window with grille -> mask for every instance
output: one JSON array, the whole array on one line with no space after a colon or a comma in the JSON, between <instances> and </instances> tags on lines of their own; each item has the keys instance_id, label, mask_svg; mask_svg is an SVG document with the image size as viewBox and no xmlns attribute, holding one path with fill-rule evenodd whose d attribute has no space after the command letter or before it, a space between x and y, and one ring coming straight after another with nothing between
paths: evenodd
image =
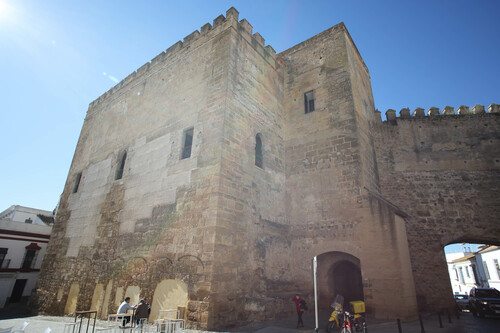
<instances>
[{"instance_id":1,"label":"window with grille","mask_svg":"<svg viewBox=\"0 0 500 333\"><path fill-rule=\"evenodd\" d=\"M191 151L192 147L193 139L194 128L191 128L184 131L184 139L183 146L181 154L181 159L185 159L190 157L191 155Z\"/></svg>"},{"instance_id":2,"label":"window with grille","mask_svg":"<svg viewBox=\"0 0 500 333\"><path fill-rule=\"evenodd\" d=\"M310 91L304 94L305 109L305 114L315 111L314 91Z\"/></svg>"}]
</instances>

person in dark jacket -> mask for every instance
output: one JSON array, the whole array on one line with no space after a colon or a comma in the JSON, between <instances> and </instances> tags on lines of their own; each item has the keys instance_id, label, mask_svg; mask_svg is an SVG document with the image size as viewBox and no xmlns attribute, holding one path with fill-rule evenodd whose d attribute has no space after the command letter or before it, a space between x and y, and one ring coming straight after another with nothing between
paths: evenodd
<instances>
[{"instance_id":1,"label":"person in dark jacket","mask_svg":"<svg viewBox=\"0 0 500 333\"><path fill-rule=\"evenodd\" d=\"M305 307L305 302L298 294L291 300L295 303L297 312L298 318L297 328L301 327L305 327L304 326L302 319L302 315L305 310L306 306Z\"/></svg>"},{"instance_id":2,"label":"person in dark jacket","mask_svg":"<svg viewBox=\"0 0 500 333\"><path fill-rule=\"evenodd\" d=\"M149 316L150 312L150 306L146 301L145 299L141 299L139 304L136 309L135 316L137 325L139 325L141 323L141 319L146 319L146 322Z\"/></svg>"}]
</instances>

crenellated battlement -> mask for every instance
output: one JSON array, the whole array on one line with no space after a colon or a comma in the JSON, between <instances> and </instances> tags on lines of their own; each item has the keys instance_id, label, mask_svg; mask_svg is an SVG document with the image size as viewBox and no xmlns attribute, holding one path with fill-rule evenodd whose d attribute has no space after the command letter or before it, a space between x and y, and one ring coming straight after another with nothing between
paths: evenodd
<instances>
[{"instance_id":1,"label":"crenellated battlement","mask_svg":"<svg viewBox=\"0 0 500 333\"><path fill-rule=\"evenodd\" d=\"M204 24L201 28L184 37L182 41L177 42L156 56L151 60L129 75L91 103L89 106L89 111L103 102L129 84L137 78L156 72L163 65L165 60L178 55L178 53L191 47L201 45L228 28L232 27L264 58L273 68L277 68L280 62L276 57L276 51L269 45L265 45L265 39L257 32L252 34L253 27L245 18L238 22L239 13L233 6L226 11L226 16L220 15L214 19L212 24L208 23Z\"/></svg>"},{"instance_id":2,"label":"crenellated battlement","mask_svg":"<svg viewBox=\"0 0 500 333\"><path fill-rule=\"evenodd\" d=\"M486 111L483 105L476 104L471 110L469 106L462 105L457 108L456 113L454 107L446 106L440 111L440 109L436 107L431 107L426 111L422 108L416 108L412 113L409 108L404 108L399 111L399 118L396 114L396 110L392 109L388 109L386 112L386 120L385 122L393 125L397 125L397 119L421 119L426 118L431 119L439 117L474 115L478 115L487 113L496 114L500 114L500 104L490 104ZM376 116L379 123L382 123L381 112L377 110L375 110Z\"/></svg>"}]
</instances>

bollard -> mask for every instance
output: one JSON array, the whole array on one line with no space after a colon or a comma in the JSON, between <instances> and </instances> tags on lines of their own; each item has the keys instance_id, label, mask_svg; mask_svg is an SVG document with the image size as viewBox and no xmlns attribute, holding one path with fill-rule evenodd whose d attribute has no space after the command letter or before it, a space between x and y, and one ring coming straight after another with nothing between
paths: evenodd
<instances>
[{"instance_id":1,"label":"bollard","mask_svg":"<svg viewBox=\"0 0 500 333\"><path fill-rule=\"evenodd\" d=\"M421 333L425 333L425 331L422 318L420 314L419 313L419 318L421 329Z\"/></svg>"},{"instance_id":2,"label":"bollard","mask_svg":"<svg viewBox=\"0 0 500 333\"><path fill-rule=\"evenodd\" d=\"M436 314L438 315L439 327L439 328L443 328L442 320L441 317L441 313L439 312Z\"/></svg>"},{"instance_id":3,"label":"bollard","mask_svg":"<svg viewBox=\"0 0 500 333\"><path fill-rule=\"evenodd\" d=\"M452 321L449 309L447 309L447 310L448 321L451 325Z\"/></svg>"},{"instance_id":4,"label":"bollard","mask_svg":"<svg viewBox=\"0 0 500 333\"><path fill-rule=\"evenodd\" d=\"M398 331L399 333L403 333L402 332L401 322L399 318L397 319Z\"/></svg>"}]
</instances>

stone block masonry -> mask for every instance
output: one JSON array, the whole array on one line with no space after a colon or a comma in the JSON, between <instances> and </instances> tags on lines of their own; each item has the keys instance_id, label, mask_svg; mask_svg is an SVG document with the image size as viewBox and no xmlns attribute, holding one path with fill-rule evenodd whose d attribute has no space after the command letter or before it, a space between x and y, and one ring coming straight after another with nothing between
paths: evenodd
<instances>
[{"instance_id":1,"label":"stone block masonry","mask_svg":"<svg viewBox=\"0 0 500 333\"><path fill-rule=\"evenodd\" d=\"M156 318L160 309L179 308L190 328L219 329L256 320L268 320L294 315L292 297L298 292L312 304L312 258L318 255L320 306L326 310L337 292L349 300L364 299L369 312L380 318L415 318L418 309L452 307L451 289L443 274L447 268L441 248L449 242L465 240L498 241L500 234L495 218L500 211L496 198L499 187L498 105L466 107L438 109L405 111L389 110L384 124L375 108L368 70L343 22L279 54L233 8L162 52L90 104L67 179L39 281L38 292L40 312L57 315L69 314L77 310L96 309L101 319L114 312L126 295L134 302L146 297L152 304L151 320Z\"/></svg>"}]
</instances>

